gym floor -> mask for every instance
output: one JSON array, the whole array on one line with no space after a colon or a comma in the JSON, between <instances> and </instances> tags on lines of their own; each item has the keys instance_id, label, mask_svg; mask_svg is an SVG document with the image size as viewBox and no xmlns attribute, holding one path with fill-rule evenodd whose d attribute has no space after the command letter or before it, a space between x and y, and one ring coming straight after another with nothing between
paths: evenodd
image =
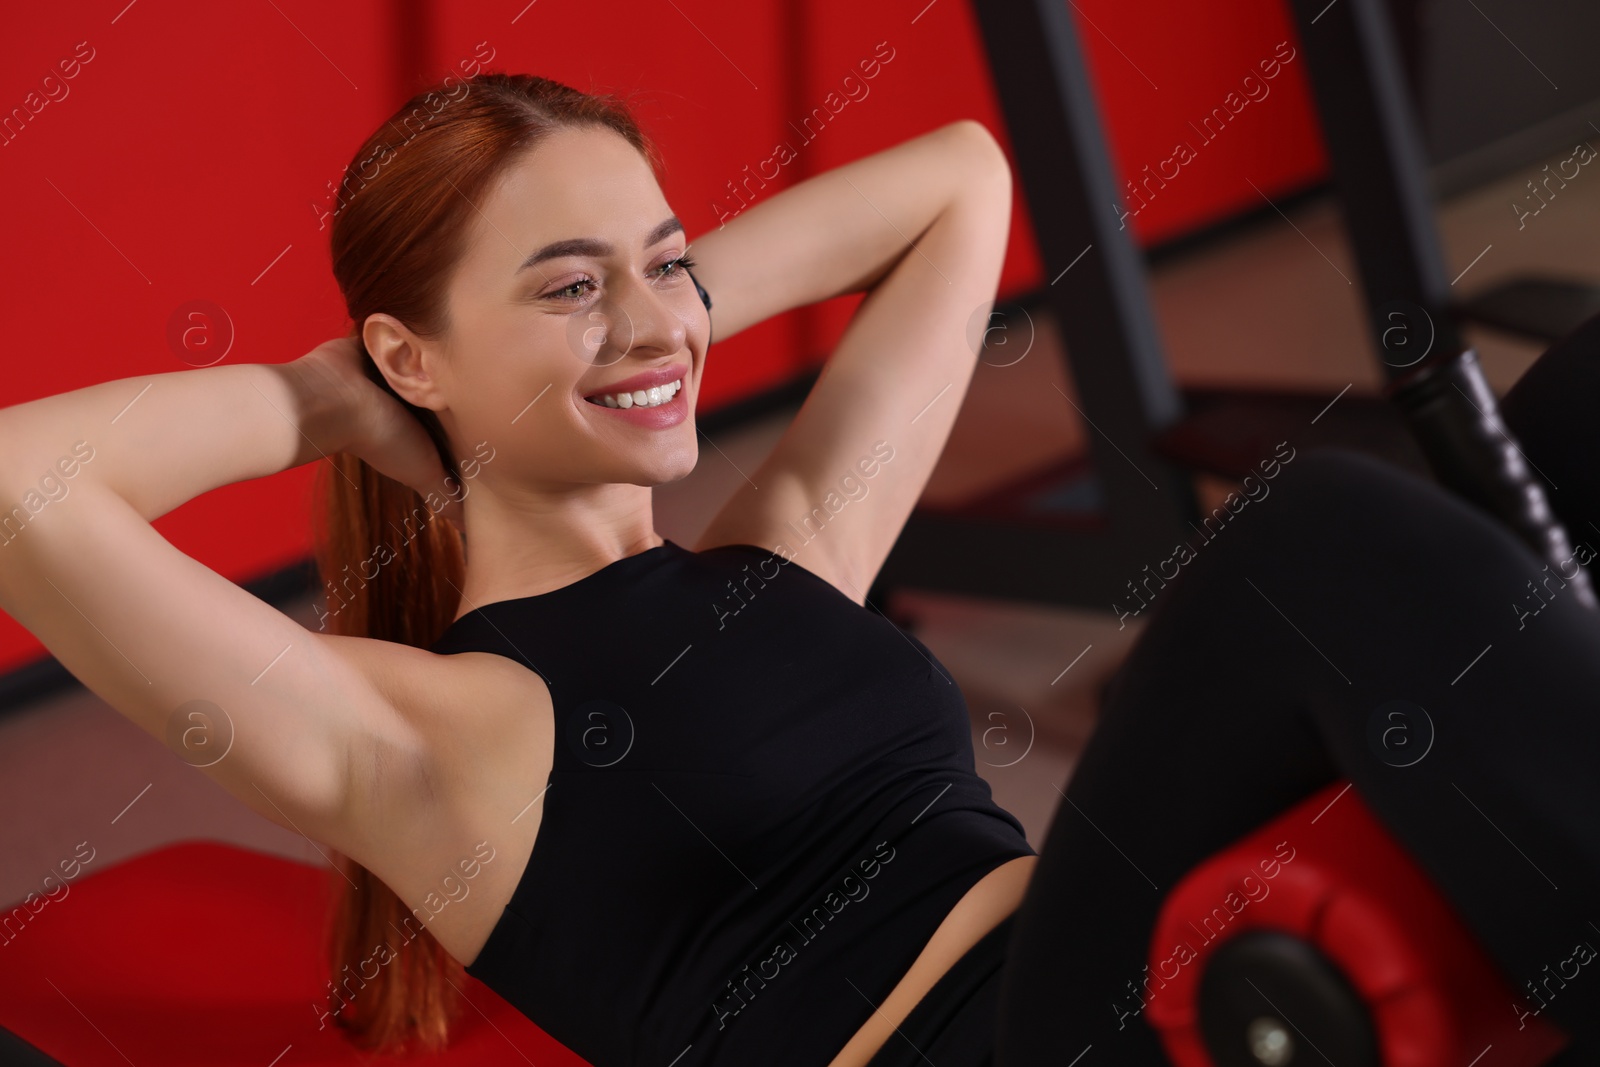
<instances>
[{"instance_id":1,"label":"gym floor","mask_svg":"<svg viewBox=\"0 0 1600 1067\"><path fill-rule=\"evenodd\" d=\"M33 706L0 712L0 810L21 814L0 822L0 906L18 902L87 838L97 870L178 839L215 838L312 864L325 863L319 845L263 820L85 690L73 687ZM1151 278L1159 326L1173 375L1183 386L1250 386L1375 395L1381 380L1365 334L1352 260L1333 202L1321 198L1260 217L1156 267ZM959 683L970 705L977 767L1039 848L1095 715L1098 686L1123 658L1140 630L1136 619L1120 631L1113 613L907 591L883 607L906 619ZM1051 386L1073 395L1050 324L1035 317L1039 333L1026 357L1006 368L980 363L949 444L927 490L926 500L949 504L1084 448L1087 430ZM1600 280L1600 181L1573 180L1537 215L1518 220L1512 205L1543 172L1531 163L1515 173L1443 202L1438 214L1449 274L1469 294L1516 275L1538 272ZM745 472L757 467L784 429L792 410L720 435L689 478L656 493L657 530L680 544L690 545ZM1492 386L1502 394L1538 355L1540 346L1487 330L1468 330ZM1234 487L1202 477L1196 486L1207 509ZM290 610L309 629L316 619L309 597ZM1549 156L1551 165L1572 153L1565 148Z\"/></svg>"}]
</instances>

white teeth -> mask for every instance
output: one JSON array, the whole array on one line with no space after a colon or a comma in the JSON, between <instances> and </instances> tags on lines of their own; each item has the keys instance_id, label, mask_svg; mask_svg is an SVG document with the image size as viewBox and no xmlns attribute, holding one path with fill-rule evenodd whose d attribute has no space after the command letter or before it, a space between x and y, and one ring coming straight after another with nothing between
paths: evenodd
<instances>
[{"instance_id":1,"label":"white teeth","mask_svg":"<svg viewBox=\"0 0 1600 1067\"><path fill-rule=\"evenodd\" d=\"M652 407L668 402L681 390L683 381L679 380L647 390L637 390L628 393L606 394L591 398L594 402L603 404L608 407L627 409L635 406Z\"/></svg>"}]
</instances>

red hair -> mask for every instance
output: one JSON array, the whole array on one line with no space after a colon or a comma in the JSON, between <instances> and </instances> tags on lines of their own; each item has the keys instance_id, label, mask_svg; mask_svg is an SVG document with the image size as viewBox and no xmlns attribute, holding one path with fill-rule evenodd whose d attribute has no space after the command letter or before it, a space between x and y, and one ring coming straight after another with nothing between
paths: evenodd
<instances>
[{"instance_id":1,"label":"red hair","mask_svg":"<svg viewBox=\"0 0 1600 1067\"><path fill-rule=\"evenodd\" d=\"M448 281L462 257L475 208L500 174L554 130L582 126L610 128L630 142L659 174L659 157L622 102L613 96L588 94L535 75L486 72L464 80L453 78L412 98L368 138L347 167L332 208L331 260L370 378L416 414L435 442L447 472L459 480L460 470L435 412L405 403L388 385L362 344L362 326L373 312L392 315L421 337L437 337L449 327L445 295ZM349 454L339 454L319 472L316 559L328 598L324 623L332 632L430 647L457 613L465 563L462 539L450 522L438 520L425 497ZM379 1052L442 1049L448 1042L463 970L388 886L347 856L335 855L344 876L335 879L336 906L330 928L330 1016L359 1046Z\"/></svg>"}]
</instances>

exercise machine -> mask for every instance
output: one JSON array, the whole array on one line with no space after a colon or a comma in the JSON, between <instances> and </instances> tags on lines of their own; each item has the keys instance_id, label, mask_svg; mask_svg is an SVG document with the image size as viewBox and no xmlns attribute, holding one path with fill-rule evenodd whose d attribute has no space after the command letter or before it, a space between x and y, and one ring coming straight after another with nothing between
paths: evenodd
<instances>
[{"instance_id":1,"label":"exercise machine","mask_svg":"<svg viewBox=\"0 0 1600 1067\"><path fill-rule=\"evenodd\" d=\"M1568 1038L1547 1020L1507 1011L1519 996L1433 883L1345 782L1340 780L1198 865L1167 894L1148 951L1150 970L1169 982L1146 1016L1177 1067L1275 1067L1327 1061L1346 1067L1461 1067L1498 1044L1496 1063L1535 1067L1560 1054ZM994 499L975 512L913 515L879 583L1103 606L1117 594L1102 585L1181 537L1195 507L1180 472L1186 468L1240 478L1286 424L1304 428L1315 400L1289 395L1186 396L1172 385L1161 357L1139 252L1105 206L1119 201L1069 6L1054 0L998 0L974 6L993 65L994 80L1008 118L1028 133L1012 142L1049 278L1073 265L1072 285L1050 286L1044 298L1074 359L1067 367L1097 435L1090 439L1103 510L1095 525L995 522L1005 512ZM1424 159L1389 20L1379 0L1291 0L1385 386L1380 397L1345 399L1310 446L1353 442L1431 477L1505 524L1541 558L1559 566L1573 557L1569 538L1503 421L1475 354L1462 340L1425 185ZM1300 856L1244 921L1217 921L1212 911L1281 839L1302 842ZM1571 590L1591 610L1595 595L1581 568ZM1198 941L1194 957L1173 969L1173 944ZM957 552L965 563L956 576L936 564ZM1161 470L1155 493L1134 468ZM1217 935L1193 937L1211 919Z\"/></svg>"}]
</instances>

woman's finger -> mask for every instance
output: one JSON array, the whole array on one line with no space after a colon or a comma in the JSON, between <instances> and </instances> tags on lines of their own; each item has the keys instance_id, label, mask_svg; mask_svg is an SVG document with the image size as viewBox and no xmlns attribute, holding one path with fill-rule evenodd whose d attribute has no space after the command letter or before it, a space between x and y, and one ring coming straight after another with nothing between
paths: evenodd
<instances>
[{"instance_id":1,"label":"woman's finger","mask_svg":"<svg viewBox=\"0 0 1600 1067\"><path fill-rule=\"evenodd\" d=\"M444 514L459 524L462 510L459 498L465 494L460 482L448 474L433 439L414 415L375 386L372 391L375 410L371 411L369 425L350 451L384 475L409 486L423 496L431 511Z\"/></svg>"}]
</instances>

